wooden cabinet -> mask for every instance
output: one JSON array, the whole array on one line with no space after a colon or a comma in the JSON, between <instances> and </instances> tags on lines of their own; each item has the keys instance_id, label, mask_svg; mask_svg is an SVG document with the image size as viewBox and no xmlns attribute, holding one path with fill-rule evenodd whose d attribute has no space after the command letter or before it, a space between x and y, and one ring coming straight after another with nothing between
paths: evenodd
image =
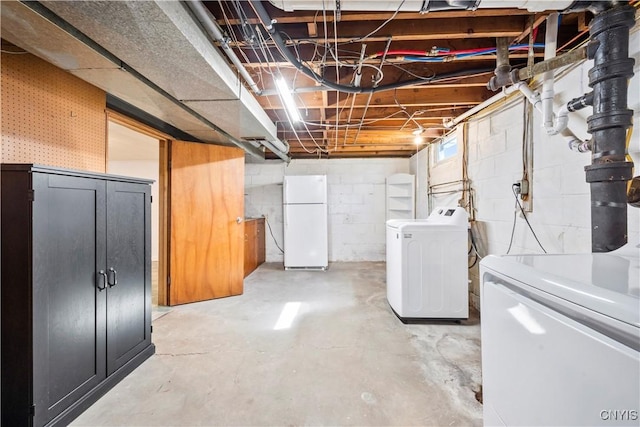
<instances>
[{"instance_id":1,"label":"wooden cabinet","mask_svg":"<svg viewBox=\"0 0 640 427\"><path fill-rule=\"evenodd\" d=\"M246 277L252 272L261 264L265 262L265 218L257 218L255 219L247 219L245 222L245 244L244 267L244 276Z\"/></svg>"},{"instance_id":2,"label":"wooden cabinet","mask_svg":"<svg viewBox=\"0 0 640 427\"><path fill-rule=\"evenodd\" d=\"M255 238L256 232L256 221L248 218L244 223L244 277L246 277L257 268L257 262L256 255L257 251Z\"/></svg>"},{"instance_id":3,"label":"wooden cabinet","mask_svg":"<svg viewBox=\"0 0 640 427\"><path fill-rule=\"evenodd\" d=\"M411 219L415 218L415 179L414 175L408 174L396 174L388 177L386 181L386 219Z\"/></svg>"},{"instance_id":4,"label":"wooden cabinet","mask_svg":"<svg viewBox=\"0 0 640 427\"><path fill-rule=\"evenodd\" d=\"M256 257L257 267L266 261L266 246L265 223L265 218L261 218L256 220L256 253Z\"/></svg>"},{"instance_id":5,"label":"wooden cabinet","mask_svg":"<svg viewBox=\"0 0 640 427\"><path fill-rule=\"evenodd\" d=\"M155 348L151 342L150 235L150 181L29 165L1 165L1 266L2 298L1 303L2 425L29 426L66 425L153 353Z\"/></svg>"}]
</instances>

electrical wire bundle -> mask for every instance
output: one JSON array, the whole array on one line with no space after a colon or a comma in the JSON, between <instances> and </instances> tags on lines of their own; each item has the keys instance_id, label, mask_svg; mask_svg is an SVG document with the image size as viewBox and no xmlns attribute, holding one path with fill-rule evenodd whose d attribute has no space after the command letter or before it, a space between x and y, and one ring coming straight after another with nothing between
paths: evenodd
<instances>
[{"instance_id":1,"label":"electrical wire bundle","mask_svg":"<svg viewBox=\"0 0 640 427\"><path fill-rule=\"evenodd\" d=\"M332 12L324 8L315 14L323 28L324 40L295 40L282 30L281 24L271 17L260 0L252 0L248 2L264 28L249 27L247 16L240 0L232 0L236 14L240 15L241 27L239 31L244 40L241 49L251 49L260 63L266 64L268 73L273 78L281 77L279 62L284 58L295 70L293 84L298 74L308 77L327 90L331 90L348 95L342 99L337 95L335 105L335 123L329 123L325 118L316 123L310 120L292 121L290 117L285 117L296 140L307 153L328 153L338 148L338 130L344 130L344 144L347 144L347 134L350 129L355 129L354 144L363 126L376 120L366 120L367 109L374 93L412 86L420 86L467 78L492 72L494 68L469 69L437 73L428 68L417 74L402 65L416 63L442 63L497 53L496 46L453 50L436 46L428 50L389 50L392 38L388 36L385 50L365 57L366 41L396 18L406 0L403 0L391 16L373 30L364 36L345 41L338 38L338 17L333 10L333 33L330 37L328 14ZM345 125L340 124L339 119L343 110L347 110L351 119L355 98L359 93L368 95L363 114ZM336 138L334 148L317 140L309 126L335 131L332 137L325 134L323 139ZM533 43L535 35L528 44L515 44L509 47L509 51L529 51L544 48L543 43ZM383 72L383 66L391 66L402 70L409 79L388 79ZM371 85L360 85L363 67L374 69ZM302 57L300 46L304 43L315 44L311 58ZM341 82L341 70L344 66L353 69L353 76L348 83ZM306 133L315 145L311 148L305 147L298 132ZM361 43L360 53L343 49L351 43ZM331 79L325 71L335 66L335 77ZM406 112L399 102L400 113ZM294 94L301 103L303 97ZM264 67L258 67L260 74ZM221 9L224 2L220 1ZM537 29L532 29L534 35ZM409 121L413 118L410 114Z\"/></svg>"}]
</instances>

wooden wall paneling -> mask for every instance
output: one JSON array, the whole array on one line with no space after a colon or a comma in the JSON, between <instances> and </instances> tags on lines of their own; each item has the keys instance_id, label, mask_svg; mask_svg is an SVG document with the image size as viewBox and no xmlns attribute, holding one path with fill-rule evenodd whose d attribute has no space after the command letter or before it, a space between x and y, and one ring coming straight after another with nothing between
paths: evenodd
<instances>
[{"instance_id":1,"label":"wooden wall paneling","mask_svg":"<svg viewBox=\"0 0 640 427\"><path fill-rule=\"evenodd\" d=\"M89 171L106 172L106 122L105 118L106 92L30 54L10 54L2 53L1 64L2 117L1 121L2 145L1 153L2 162L19 163L35 163Z\"/></svg>"}]
</instances>

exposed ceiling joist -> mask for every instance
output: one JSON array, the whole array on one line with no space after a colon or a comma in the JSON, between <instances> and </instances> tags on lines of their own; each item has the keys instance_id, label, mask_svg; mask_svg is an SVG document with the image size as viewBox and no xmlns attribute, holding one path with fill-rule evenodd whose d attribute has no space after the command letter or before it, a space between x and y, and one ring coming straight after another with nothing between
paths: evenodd
<instances>
[{"instance_id":1,"label":"exposed ceiling joist","mask_svg":"<svg viewBox=\"0 0 640 427\"><path fill-rule=\"evenodd\" d=\"M194 9L183 10L188 2L137 1L107 2L42 1L17 4L43 4L119 60L99 67L60 63L61 67L118 95L139 103L159 118L183 127L202 139L218 137L202 127L211 121L210 127L223 129L233 138L242 138L250 129L252 137L260 133L289 141L293 157L409 156L415 152L412 131L423 128L424 144L444 135L443 120L458 116L493 95L486 87L495 67L496 38L505 37L511 41L510 62L516 68L542 59L546 13L534 14L522 9L480 9L475 11L401 12L300 11L286 12L265 1L255 4L264 6L284 44L277 48L248 1L234 0L201 2L211 12L210 23L219 25L224 37L207 35L202 15L196 20ZM590 14L582 12L563 15L558 33L559 54L572 49L585 40ZM122 71L130 70L164 90L181 110L176 113L144 91L133 92L122 89ZM50 54L55 50L36 47L53 43L37 32L35 38L16 20L14 39L31 43L35 53L59 62L68 57ZM304 122L292 123L274 86L275 77L282 77L289 87ZM213 50L212 43L225 47L225 53L240 58L234 62ZM306 76L285 59L301 61L295 67L308 67L317 76ZM347 94L344 87L377 91L373 93ZM11 32L7 15L3 16L3 37ZM237 79L243 69L245 77L256 79L252 86ZM235 84L219 83L216 77L222 74ZM11 9L12 2L3 2L3 12ZM530 41L537 44L532 52L527 51ZM65 43L55 42L56 48L65 49ZM254 106L232 108L233 104ZM378 91L379 86L394 89Z\"/></svg>"}]
</instances>

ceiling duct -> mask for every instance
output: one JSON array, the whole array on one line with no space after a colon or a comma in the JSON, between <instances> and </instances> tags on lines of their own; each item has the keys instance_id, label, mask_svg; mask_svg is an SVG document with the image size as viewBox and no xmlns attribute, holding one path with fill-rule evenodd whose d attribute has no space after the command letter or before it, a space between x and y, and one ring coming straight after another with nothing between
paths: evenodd
<instances>
[{"instance_id":1,"label":"ceiling duct","mask_svg":"<svg viewBox=\"0 0 640 427\"><path fill-rule=\"evenodd\" d=\"M538 12L548 10L564 10L576 3L594 3L569 0L560 0L552 2L548 0L403 0L380 1L360 0L339 0L335 1L317 0L270 0L271 4L284 11L307 10L325 10L358 11L416 12L425 13L430 11L447 10L474 10L480 8L511 8L526 9L531 12Z\"/></svg>"},{"instance_id":2,"label":"ceiling duct","mask_svg":"<svg viewBox=\"0 0 640 427\"><path fill-rule=\"evenodd\" d=\"M229 145L233 144L258 157L264 157L263 151L244 141L245 136L258 136L273 143L266 147L285 161L290 160L286 152L279 149L287 146L277 139L276 127L250 92L242 85L237 76L190 11L182 2L150 1L49 1L39 2L2 1L2 38L98 87L132 105L205 142Z\"/></svg>"}]
</instances>

